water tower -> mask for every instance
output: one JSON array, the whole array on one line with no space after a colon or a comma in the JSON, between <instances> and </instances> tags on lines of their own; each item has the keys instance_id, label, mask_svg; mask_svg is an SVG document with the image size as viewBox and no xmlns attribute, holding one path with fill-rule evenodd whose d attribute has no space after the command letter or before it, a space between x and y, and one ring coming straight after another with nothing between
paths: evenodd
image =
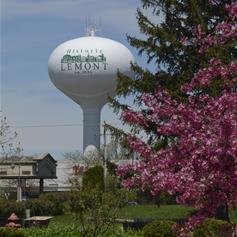
<instances>
[{"instance_id":1,"label":"water tower","mask_svg":"<svg viewBox=\"0 0 237 237\"><path fill-rule=\"evenodd\" d=\"M89 145L94 145L98 150L100 147L100 116L102 107L107 101L108 96L114 96L117 82L117 70L129 76L133 76L129 65L134 59L130 51L122 44L111 39L94 36L94 31L92 30L88 36L74 39L64 42L55 49L50 56L48 64L48 71L51 80L56 87L78 104L80 105L83 111L83 151Z\"/></svg>"}]
</instances>

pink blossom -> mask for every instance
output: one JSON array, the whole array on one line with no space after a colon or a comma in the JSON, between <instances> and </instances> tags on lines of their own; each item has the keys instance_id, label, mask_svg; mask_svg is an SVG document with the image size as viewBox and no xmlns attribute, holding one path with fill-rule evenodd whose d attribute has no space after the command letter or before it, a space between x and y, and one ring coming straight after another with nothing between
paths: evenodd
<instances>
[{"instance_id":1,"label":"pink blossom","mask_svg":"<svg viewBox=\"0 0 237 237\"><path fill-rule=\"evenodd\" d=\"M221 77L223 78L222 85L222 89L228 89L232 88L234 83L236 82L237 64L237 60L232 61L231 64L227 65L222 63L219 58L212 58L210 61L209 67L200 69L197 73L195 73L193 78L189 84L186 84L182 86L182 91L188 92L192 92L195 88L199 87L201 88L209 86L214 80L218 80L220 76Z\"/></svg>"},{"instance_id":2,"label":"pink blossom","mask_svg":"<svg viewBox=\"0 0 237 237\"><path fill-rule=\"evenodd\" d=\"M158 195L161 191L177 195L177 203L195 207L197 211L196 215L191 216L185 226L177 229L179 236L185 236L196 224L200 223L207 217L213 217L220 206L224 204L233 205L237 200L237 91L233 89L237 81L237 59L228 64L223 62L218 58L211 58L207 67L199 69L193 76L190 83L182 85L181 90L187 92L188 102L179 102L172 98L168 92L159 87L154 94L144 94L140 97L144 107L150 111L148 115L138 111L127 110L122 115L122 119L147 130L150 124L155 125L155 133L157 140L170 139L167 146L163 147L158 151L151 145L131 134L128 138L129 146L140 155L141 159L137 164L118 168L118 174L123 180L124 186L130 189L135 187L143 190L149 190L152 195ZM217 25L214 34L209 34L203 31L200 25L193 29L194 38L190 39L182 38L182 43L189 42L199 47L200 53L205 53L209 46L219 47L236 38L237 34L236 20L237 3L226 5L229 15L228 21ZM217 80L220 82L220 93L214 97L208 95L204 90ZM237 226L232 236L237 236ZM212 1L213 4L218 4L218 1Z\"/></svg>"},{"instance_id":3,"label":"pink blossom","mask_svg":"<svg viewBox=\"0 0 237 237\"><path fill-rule=\"evenodd\" d=\"M190 44L188 43L190 43L188 38L186 37L182 37L180 41L182 44L186 46Z\"/></svg>"},{"instance_id":4,"label":"pink blossom","mask_svg":"<svg viewBox=\"0 0 237 237\"><path fill-rule=\"evenodd\" d=\"M229 20L223 23L219 23L215 28L213 33L207 33L202 29L201 25L199 25L193 29L193 35L194 37L190 39L184 37L182 38L186 40L185 41L190 43L187 45L193 45L194 47L198 47L198 51L202 54L206 52L206 50L210 47L215 47L219 45L223 45L227 43L229 41L233 41L236 39L237 35L237 25L236 21L237 17L237 3L232 2L234 3L228 4L226 5L226 9L228 14ZM219 4L217 0L212 0L211 2L214 6Z\"/></svg>"},{"instance_id":5,"label":"pink blossom","mask_svg":"<svg viewBox=\"0 0 237 237\"><path fill-rule=\"evenodd\" d=\"M130 136L128 140L131 148L137 152L143 159L138 163L133 166L119 168L118 173L124 180L124 186L130 189L136 187L142 190L150 190L154 196L164 191L173 194L178 194L177 201L182 204L194 206L202 212L201 216L213 216L217 208L224 203L232 204L236 201L237 193L236 187L237 185L237 92L228 92L217 98L213 98L207 95L197 97L193 95L189 99L189 103L185 104L180 104L177 108L177 102L171 99L166 93L162 94L163 106L167 108L166 121L163 122L164 110L161 117L158 110L154 109L159 100L158 96L145 96L147 105L151 102L153 110L149 118L146 118L148 124L152 120L156 120L158 133L164 136L175 136L178 138L176 142L169 146L158 151L153 150L152 147L136 137ZM190 219L186 226L186 230L191 230L189 229L201 219L198 214L197 217ZM168 112L173 110L173 114ZM218 192L213 192L213 190L218 190Z\"/></svg>"}]
</instances>

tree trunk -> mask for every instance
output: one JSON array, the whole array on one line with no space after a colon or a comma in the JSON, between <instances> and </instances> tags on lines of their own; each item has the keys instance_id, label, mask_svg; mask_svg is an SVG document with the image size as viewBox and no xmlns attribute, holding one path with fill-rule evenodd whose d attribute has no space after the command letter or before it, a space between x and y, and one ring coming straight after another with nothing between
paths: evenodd
<instances>
[{"instance_id":1,"label":"tree trunk","mask_svg":"<svg viewBox=\"0 0 237 237\"><path fill-rule=\"evenodd\" d=\"M216 219L223 220L229 222L230 222L228 210L228 205L226 204L221 205L218 209L217 209L215 217Z\"/></svg>"}]
</instances>

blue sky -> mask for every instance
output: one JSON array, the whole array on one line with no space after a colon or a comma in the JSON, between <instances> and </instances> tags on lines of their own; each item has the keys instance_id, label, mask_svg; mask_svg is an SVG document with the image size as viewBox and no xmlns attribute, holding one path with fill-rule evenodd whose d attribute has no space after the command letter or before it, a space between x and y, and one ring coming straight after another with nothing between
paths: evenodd
<instances>
[{"instance_id":1,"label":"blue sky","mask_svg":"<svg viewBox=\"0 0 237 237\"><path fill-rule=\"evenodd\" d=\"M102 22L101 31L97 32L98 36L110 38L120 42L127 46L133 53L137 62L145 66L145 60L141 58L137 57L137 52L127 43L125 33L132 35L141 37L136 21L136 8L140 6L139 0L39 0L1 0L1 96L1 108L7 117L8 122L12 127L12 129L18 132L18 137L25 154L31 154L49 152L60 158L63 152L77 149L82 150L82 126L72 127L43 127L39 128L27 127L16 127L19 126L65 124L82 124L82 112L79 106L55 88L49 79L47 69L48 58L55 47L65 41L85 35L85 28L86 18L95 19L101 18ZM103 107L101 121L106 121L119 126L120 123L117 117L107 105Z\"/></svg>"}]
</instances>

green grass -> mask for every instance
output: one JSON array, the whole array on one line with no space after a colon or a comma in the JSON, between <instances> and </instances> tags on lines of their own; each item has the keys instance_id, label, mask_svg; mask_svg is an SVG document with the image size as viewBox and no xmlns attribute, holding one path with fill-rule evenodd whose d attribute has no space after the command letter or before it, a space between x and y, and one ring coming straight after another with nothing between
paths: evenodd
<instances>
[{"instance_id":1,"label":"green grass","mask_svg":"<svg viewBox=\"0 0 237 237\"><path fill-rule=\"evenodd\" d=\"M231 223L234 223L232 224L236 223L237 217L237 210L231 209L229 211L229 215Z\"/></svg>"},{"instance_id":2,"label":"green grass","mask_svg":"<svg viewBox=\"0 0 237 237\"><path fill-rule=\"evenodd\" d=\"M159 207L155 205L138 205L136 206L128 206L122 209L121 210L119 214L119 218L126 219L148 218L157 219L181 219L187 217L189 213L194 209L179 205L163 205ZM73 218L71 215L63 215L61 216L55 216L50 222L50 227L59 226L70 226L74 223Z\"/></svg>"},{"instance_id":3,"label":"green grass","mask_svg":"<svg viewBox=\"0 0 237 237\"><path fill-rule=\"evenodd\" d=\"M189 213L195 209L179 205L163 205L159 207L152 205L140 205L136 206L128 206L122 209L119 214L119 218L130 219L142 218L163 219L179 219L186 218L189 214ZM78 224L74 222L72 215L64 215L60 216L55 216L50 222L49 228L44 229L23 229L23 233L24 233L26 237L80 237L78 230L74 229L73 226ZM142 232L131 231L129 232L124 232L123 237L142 237ZM236 220L236 214L232 209L230 212L230 216L233 222Z\"/></svg>"},{"instance_id":4,"label":"green grass","mask_svg":"<svg viewBox=\"0 0 237 237\"><path fill-rule=\"evenodd\" d=\"M157 219L182 219L187 217L194 209L180 205L163 205L159 207L155 205L139 205L135 206L128 206L122 209L121 210L119 214L119 218L128 219L146 218ZM51 226L70 226L72 225L74 221L71 215L64 215L62 216L56 216L51 220L50 225ZM230 210L230 218L233 223L236 221L236 212L232 210Z\"/></svg>"},{"instance_id":5,"label":"green grass","mask_svg":"<svg viewBox=\"0 0 237 237\"><path fill-rule=\"evenodd\" d=\"M162 205L159 207L155 205L138 205L136 206L127 206L120 210L118 217L124 219L157 219L161 220L162 219L180 219L187 218L190 213L195 209L191 208L180 205ZM52 220L50 221L49 228L31 228L21 229L25 237L84 237L80 235L80 229L79 223L74 221L73 215L62 215L60 216L54 216ZM124 237L141 237L143 236L142 232L131 231L125 232L121 235L119 229L121 228L121 224L116 224L116 227L118 227L118 235L111 234L111 237L121 236ZM236 220L236 211L232 210L230 212L230 217L233 224ZM79 228L73 228L77 226Z\"/></svg>"},{"instance_id":6,"label":"green grass","mask_svg":"<svg viewBox=\"0 0 237 237\"><path fill-rule=\"evenodd\" d=\"M181 205L163 205L159 207L155 205L138 205L136 206L128 206L122 209L119 214L120 218L134 219L135 218L142 218L163 219L179 219L186 218L190 212L194 210L193 208L189 208Z\"/></svg>"},{"instance_id":7,"label":"green grass","mask_svg":"<svg viewBox=\"0 0 237 237\"><path fill-rule=\"evenodd\" d=\"M51 227L64 226L68 227L66 226L72 226L74 224L74 220L72 215L62 215L58 216L54 216L50 222L49 225Z\"/></svg>"}]
</instances>

